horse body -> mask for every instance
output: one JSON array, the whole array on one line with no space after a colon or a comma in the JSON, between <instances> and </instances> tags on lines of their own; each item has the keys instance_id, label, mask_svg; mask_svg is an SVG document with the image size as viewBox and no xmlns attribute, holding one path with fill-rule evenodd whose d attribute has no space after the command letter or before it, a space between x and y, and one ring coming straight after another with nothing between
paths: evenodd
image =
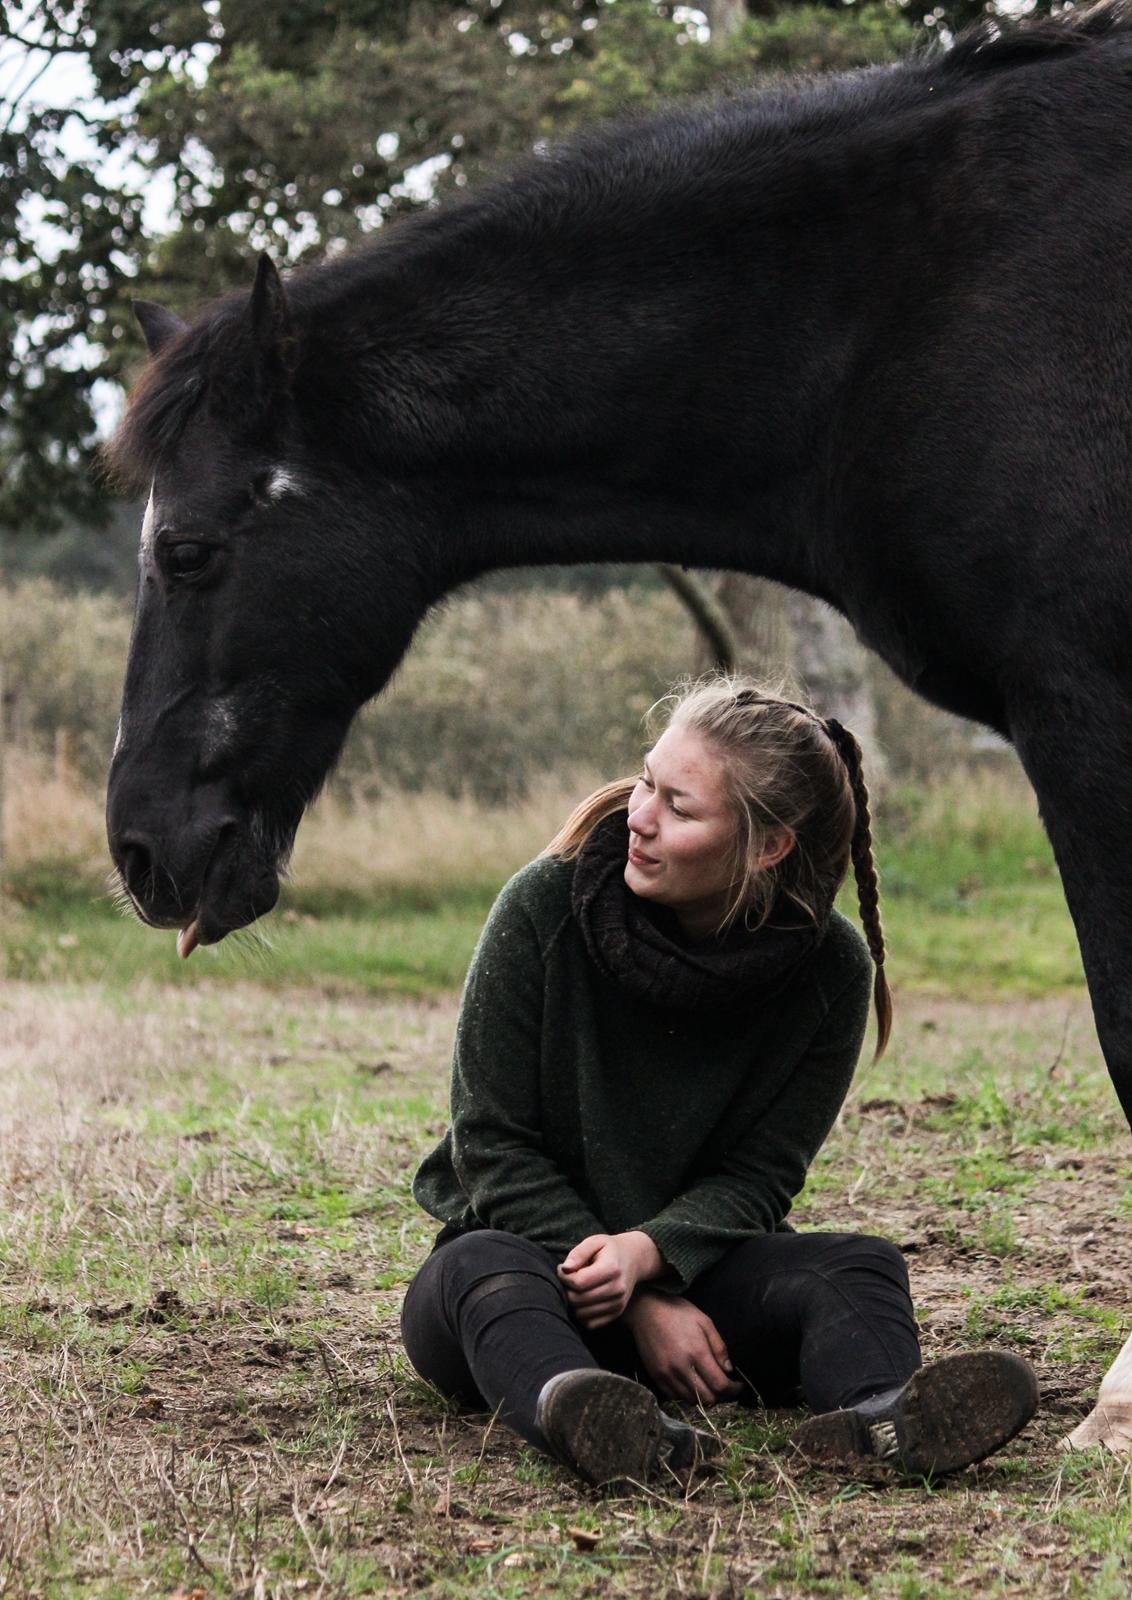
<instances>
[{"instance_id":1,"label":"horse body","mask_svg":"<svg viewBox=\"0 0 1132 1600\"><path fill-rule=\"evenodd\" d=\"M145 919L214 941L273 904L280 861L357 708L386 682L428 606L453 586L493 567L544 562L661 560L751 570L822 596L920 693L1013 738L1041 801L1080 937L1103 1046L1124 1109L1132 1118L1132 1002L1122 951L1132 944L1132 860L1123 790L1132 761L1132 648L1129 644L1132 360L1126 256L1132 207L1132 29L1120 11L963 45L935 61L867 72L808 88L676 111L582 140L469 197L397 226L370 246L281 282L263 262L252 295L223 302L186 328L151 306L140 311L154 355L113 448L120 469L153 485L121 724L107 802L111 851Z\"/></svg>"}]
</instances>

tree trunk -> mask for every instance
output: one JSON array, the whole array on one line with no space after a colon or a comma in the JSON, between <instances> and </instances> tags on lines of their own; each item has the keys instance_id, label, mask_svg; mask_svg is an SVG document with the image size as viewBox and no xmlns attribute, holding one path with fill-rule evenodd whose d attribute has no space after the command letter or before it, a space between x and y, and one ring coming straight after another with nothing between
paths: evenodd
<instances>
[{"instance_id":1,"label":"tree trunk","mask_svg":"<svg viewBox=\"0 0 1132 1600\"><path fill-rule=\"evenodd\" d=\"M667 563L657 563L657 571L685 606L697 630L697 672L713 669L723 672L733 672L738 664L739 652L735 634L729 616L705 581L684 567Z\"/></svg>"},{"instance_id":2,"label":"tree trunk","mask_svg":"<svg viewBox=\"0 0 1132 1600\"><path fill-rule=\"evenodd\" d=\"M703 8L708 21L712 40L717 41L727 37L735 31L747 15L746 0L705 0Z\"/></svg>"},{"instance_id":3,"label":"tree trunk","mask_svg":"<svg viewBox=\"0 0 1132 1600\"><path fill-rule=\"evenodd\" d=\"M716 575L713 586L715 601L727 620L735 640L735 666L775 684L785 676L790 677L792 646L790 622L786 607L787 592L781 585L745 574L729 571ZM697 672L709 671L713 664L701 644L696 661Z\"/></svg>"},{"instance_id":4,"label":"tree trunk","mask_svg":"<svg viewBox=\"0 0 1132 1600\"><path fill-rule=\"evenodd\" d=\"M787 612L791 623L794 671L809 701L824 716L833 716L856 735L866 755L866 774L872 782L884 775L884 759L878 744L874 698L868 678L866 654L849 623L825 603L796 591L788 591Z\"/></svg>"}]
</instances>

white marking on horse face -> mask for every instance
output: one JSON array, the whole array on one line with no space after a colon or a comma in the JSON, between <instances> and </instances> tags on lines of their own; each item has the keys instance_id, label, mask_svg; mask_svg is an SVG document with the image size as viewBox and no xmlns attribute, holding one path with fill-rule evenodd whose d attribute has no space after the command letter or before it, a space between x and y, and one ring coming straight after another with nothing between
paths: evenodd
<instances>
[{"instance_id":1,"label":"white marking on horse face","mask_svg":"<svg viewBox=\"0 0 1132 1600\"><path fill-rule=\"evenodd\" d=\"M203 739L202 758L206 767L222 759L227 748L234 744L238 731L237 704L235 696L229 695L214 699L207 709Z\"/></svg>"},{"instance_id":2,"label":"white marking on horse face","mask_svg":"<svg viewBox=\"0 0 1132 1600\"><path fill-rule=\"evenodd\" d=\"M302 492L303 486L299 476L289 468L281 465L272 468L267 475L263 491L266 498L273 501L280 499L289 494L297 494Z\"/></svg>"},{"instance_id":3,"label":"white marking on horse face","mask_svg":"<svg viewBox=\"0 0 1132 1600\"><path fill-rule=\"evenodd\" d=\"M142 524L140 546L140 559L144 562L152 558L154 551L155 523L154 498L152 485Z\"/></svg>"},{"instance_id":4,"label":"white marking on horse face","mask_svg":"<svg viewBox=\"0 0 1132 1600\"><path fill-rule=\"evenodd\" d=\"M112 760L116 758L124 742L124 725L123 718L120 716L118 720L112 753Z\"/></svg>"}]
</instances>

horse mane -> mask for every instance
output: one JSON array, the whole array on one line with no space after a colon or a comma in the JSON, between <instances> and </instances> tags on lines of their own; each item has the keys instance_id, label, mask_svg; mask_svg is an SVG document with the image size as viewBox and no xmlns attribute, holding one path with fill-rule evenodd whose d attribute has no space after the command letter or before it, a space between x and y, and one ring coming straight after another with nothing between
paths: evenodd
<instances>
[{"instance_id":1,"label":"horse mane","mask_svg":"<svg viewBox=\"0 0 1132 1600\"><path fill-rule=\"evenodd\" d=\"M1029 64L1052 56L1076 52L1115 35L1132 34L1132 9L1127 0L1100 0L1097 4L1062 14L1059 18L1018 19L1013 21L991 17L984 18L961 33L949 47L927 64L930 69L950 77L970 76Z\"/></svg>"},{"instance_id":2,"label":"horse mane","mask_svg":"<svg viewBox=\"0 0 1132 1600\"><path fill-rule=\"evenodd\" d=\"M364 295L380 272L388 275L382 294L397 296L407 317L428 279L420 273L437 241L465 242L465 267L483 258L483 227L535 232L578 224L562 224L567 195L576 211L600 210L614 183L620 185L620 220L626 221L625 194L639 190L645 207L660 181L685 190L700 181L686 154L697 137L732 147L749 140L753 123L778 142L795 134L836 133L840 139L886 114L922 106L923 83L961 94L963 86L997 73L1088 50L1132 32L1132 0L1102 0L1056 19L984 19L941 50L935 43L896 64L707 98L589 129L428 212L404 219L338 259L301 268L288 281L288 294L297 333L341 302ZM207 306L150 361L130 396L123 420L101 454L108 477L126 489L144 487L208 394L218 372L229 381L251 349L247 290L236 290Z\"/></svg>"}]
</instances>

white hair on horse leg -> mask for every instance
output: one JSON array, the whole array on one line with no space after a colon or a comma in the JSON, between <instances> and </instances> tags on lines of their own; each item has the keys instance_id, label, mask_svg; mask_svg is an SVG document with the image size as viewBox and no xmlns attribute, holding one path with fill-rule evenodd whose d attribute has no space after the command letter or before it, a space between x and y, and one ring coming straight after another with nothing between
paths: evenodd
<instances>
[{"instance_id":1,"label":"white hair on horse leg","mask_svg":"<svg viewBox=\"0 0 1132 1600\"><path fill-rule=\"evenodd\" d=\"M283 466L276 466L269 471L263 491L266 497L273 500L281 498L287 494L300 493L303 486L297 474Z\"/></svg>"},{"instance_id":2,"label":"white hair on horse leg","mask_svg":"<svg viewBox=\"0 0 1132 1600\"><path fill-rule=\"evenodd\" d=\"M1132 1450L1132 1337L1129 1337L1102 1380L1094 1409L1061 1443L1062 1449L1082 1449L1102 1444L1114 1453L1125 1454Z\"/></svg>"}]
</instances>

